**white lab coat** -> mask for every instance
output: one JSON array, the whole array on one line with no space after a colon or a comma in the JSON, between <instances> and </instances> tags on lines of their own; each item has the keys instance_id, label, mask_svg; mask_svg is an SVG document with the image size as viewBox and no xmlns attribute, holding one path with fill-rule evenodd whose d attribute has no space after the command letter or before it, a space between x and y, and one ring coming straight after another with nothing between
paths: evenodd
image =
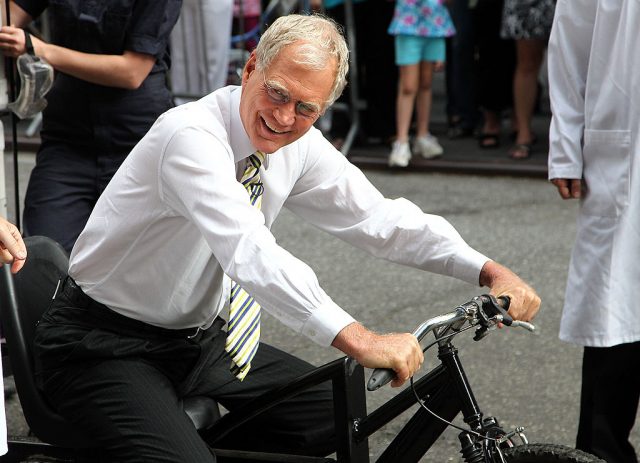
<instances>
[{"instance_id":1,"label":"white lab coat","mask_svg":"<svg viewBox=\"0 0 640 463\"><path fill-rule=\"evenodd\" d=\"M184 0L179 18L171 34L171 85L177 105L200 98L227 84L229 66L233 11L233 0Z\"/></svg>"},{"instance_id":2,"label":"white lab coat","mask_svg":"<svg viewBox=\"0 0 640 463\"><path fill-rule=\"evenodd\" d=\"M640 0L558 0L549 46L549 84L553 116L550 131L549 178L584 178L587 190L580 206L576 241L572 253L560 330L560 339L585 346L606 347L640 340L640 198Z\"/></svg>"}]
</instances>

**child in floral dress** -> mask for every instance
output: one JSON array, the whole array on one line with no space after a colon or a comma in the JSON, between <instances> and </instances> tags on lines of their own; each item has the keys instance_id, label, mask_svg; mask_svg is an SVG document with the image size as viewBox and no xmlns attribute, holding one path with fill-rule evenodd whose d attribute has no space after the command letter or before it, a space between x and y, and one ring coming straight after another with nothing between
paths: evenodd
<instances>
[{"instance_id":1,"label":"child in floral dress","mask_svg":"<svg viewBox=\"0 0 640 463\"><path fill-rule=\"evenodd\" d=\"M437 139L429 133L429 123L431 108L432 93L431 88L433 71L442 69L445 59L445 38L454 35L455 31L451 18L443 0L397 0L394 16L388 30L389 34L395 35L395 60L399 70L399 80L396 109L396 137L388 162L390 166L407 167L412 155L409 143L409 131L415 103L417 116L417 129L412 151L428 159L442 155L443 150Z\"/></svg>"}]
</instances>

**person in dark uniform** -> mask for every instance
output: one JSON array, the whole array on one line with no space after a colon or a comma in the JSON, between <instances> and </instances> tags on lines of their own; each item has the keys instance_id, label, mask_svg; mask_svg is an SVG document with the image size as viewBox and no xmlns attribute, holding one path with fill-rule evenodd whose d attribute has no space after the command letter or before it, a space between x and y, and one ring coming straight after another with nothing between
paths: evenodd
<instances>
[{"instance_id":1,"label":"person in dark uniform","mask_svg":"<svg viewBox=\"0 0 640 463\"><path fill-rule=\"evenodd\" d=\"M48 104L43 113L42 141L29 182L25 200L24 221L24 235L43 235L51 237L70 251L83 228L98 198L117 169L134 146L149 129L158 116L173 106L166 76L170 63L168 52L168 39L179 15L182 0L107 0L93 1L71 0L11 0L10 10L12 26L4 26L0 31L0 50L7 56L16 57L26 52L24 27L46 10L49 14L50 42L32 37L35 53L51 64L56 71L55 83L47 96Z\"/></svg>"}]
</instances>

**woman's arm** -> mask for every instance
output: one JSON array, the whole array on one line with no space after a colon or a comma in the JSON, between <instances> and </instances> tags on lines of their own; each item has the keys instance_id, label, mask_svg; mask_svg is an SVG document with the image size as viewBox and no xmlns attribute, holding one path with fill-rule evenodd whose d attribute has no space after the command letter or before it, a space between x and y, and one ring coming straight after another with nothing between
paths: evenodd
<instances>
[{"instance_id":1,"label":"woman's arm","mask_svg":"<svg viewBox=\"0 0 640 463\"><path fill-rule=\"evenodd\" d=\"M156 61L155 57L147 54L130 51L126 51L121 55L89 54L51 44L32 36L32 41L36 55L42 57L53 66L56 70L95 84L130 89L135 89L139 87L148 75ZM5 26L0 29L0 51L7 56L15 58L26 52L25 33L21 28L30 23L32 19L30 15L15 3L11 1L11 18L12 26Z\"/></svg>"}]
</instances>

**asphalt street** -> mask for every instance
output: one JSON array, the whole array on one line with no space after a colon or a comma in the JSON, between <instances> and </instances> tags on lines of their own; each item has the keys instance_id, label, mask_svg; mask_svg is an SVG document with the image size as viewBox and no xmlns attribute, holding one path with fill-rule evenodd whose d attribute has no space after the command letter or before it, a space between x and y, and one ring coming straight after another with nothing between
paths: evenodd
<instances>
[{"instance_id":1,"label":"asphalt street","mask_svg":"<svg viewBox=\"0 0 640 463\"><path fill-rule=\"evenodd\" d=\"M535 322L538 328L535 333L514 329L497 330L478 344L470 336L458 336L457 346L475 394L485 415L496 415L505 427L524 426L530 441L574 444L578 410L581 349L559 341L557 336L570 250L575 231L577 204L560 200L548 182L541 178L465 175L376 169L365 171L373 183L388 197L409 199L428 212L446 217L469 243L482 252L513 269L537 289L543 301L541 310ZM376 259L312 227L285 210L274 226L274 233L280 244L314 268L322 285L335 301L367 326L381 332L412 330L425 319L445 312L486 290L453 279L400 266ZM331 348L319 348L265 314L263 340L283 348L317 365L339 357L339 353ZM448 429L423 461L459 461L457 431ZM370 440L370 452L375 457L392 438L409 414L388 425ZM16 397L7 404L10 433L21 435L27 432ZM367 395L369 411L389 399L396 391L388 387ZM20 154L21 190L23 190L33 161L33 154ZM429 350L424 369L435 366L435 355ZM640 446L640 428L632 434L636 446ZM11 158L5 155L6 173L12 172ZM13 216L12 200L9 193L9 216ZM10 177L7 186L10 194L12 186Z\"/></svg>"}]
</instances>

